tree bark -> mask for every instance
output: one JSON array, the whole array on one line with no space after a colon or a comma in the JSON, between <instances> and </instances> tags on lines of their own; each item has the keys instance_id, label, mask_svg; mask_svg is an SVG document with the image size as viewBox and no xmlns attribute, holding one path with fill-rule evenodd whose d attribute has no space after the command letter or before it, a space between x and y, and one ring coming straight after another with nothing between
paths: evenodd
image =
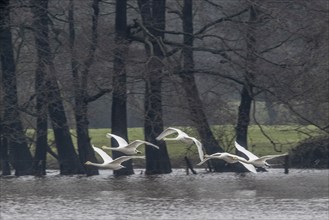
<instances>
[{"instance_id":1,"label":"tree bark","mask_svg":"<svg viewBox=\"0 0 329 220\"><path fill-rule=\"evenodd\" d=\"M238 117L236 129L236 140L239 144L247 149L248 145L247 141L248 127L250 122L250 118L251 104L253 100L252 93L253 88L251 84L254 78L256 57L255 53L256 49L255 47L256 41L255 37L254 24L257 19L257 11L254 5L251 3L249 14L249 19L246 40L247 51L246 62L245 82L242 89L241 94L241 98L239 107L238 112ZM238 151L235 153L240 154Z\"/></svg>"},{"instance_id":2,"label":"tree bark","mask_svg":"<svg viewBox=\"0 0 329 220\"><path fill-rule=\"evenodd\" d=\"M115 43L113 69L113 77L112 106L111 116L112 126L112 133L118 135L123 138L129 142L128 138L127 125L127 96L126 73L125 62L128 51L127 30L127 0L116 0L115 32ZM128 160L123 163L124 168L119 170L114 171L114 175L127 175L134 174L132 163L132 160ZM112 151L113 158L117 158L124 155L123 153L116 151ZM117 142L112 138L111 140L111 144L114 148L118 146Z\"/></svg>"},{"instance_id":3,"label":"tree bark","mask_svg":"<svg viewBox=\"0 0 329 220\"><path fill-rule=\"evenodd\" d=\"M191 119L194 123L200 136L202 142L207 154L210 154L218 152L223 152L223 150L218 144L212 132L206 116L203 109L203 105L199 94L194 75L193 71L194 67L193 50L193 17L192 12L193 4L192 0L184 0L183 13L183 30L184 34L183 63L183 70L180 74L180 78L182 79L182 86L185 91L189 108ZM219 171L223 169L224 165L223 161L219 160L211 160L211 164L214 171Z\"/></svg>"},{"instance_id":4,"label":"tree bark","mask_svg":"<svg viewBox=\"0 0 329 220\"><path fill-rule=\"evenodd\" d=\"M73 0L70 0L69 17L70 51L71 49L71 64L73 79L75 106L74 110L76 123L77 141L80 161L83 165L86 161L97 162L97 160L94 151L90 142L89 130L88 123L89 125L88 114L88 103L86 100L88 97L87 87L88 81L89 69L93 62L94 54L96 49L97 43L97 28L99 9L98 0L94 0L92 5L94 12L92 19L92 38L90 47L88 53L88 55L84 63L84 68L81 72L81 76L79 76L79 64L76 58L75 47L74 49L75 41L74 12L74 7ZM84 166L86 174L89 176L94 175L99 175L98 168L93 166Z\"/></svg>"},{"instance_id":5,"label":"tree bark","mask_svg":"<svg viewBox=\"0 0 329 220\"><path fill-rule=\"evenodd\" d=\"M6 176L7 175L11 175L10 165L9 163L8 154L8 150L6 138L3 136L2 125L2 118L0 118L0 157L1 163L2 175Z\"/></svg>"},{"instance_id":6,"label":"tree bark","mask_svg":"<svg viewBox=\"0 0 329 220\"><path fill-rule=\"evenodd\" d=\"M22 175L30 175L32 172L32 156L30 151L29 151L18 109L17 85L16 78L16 71L10 26L10 21L9 0L0 1L0 50L2 73L3 100L4 104L4 113L2 126L4 139L8 145L9 155L9 161L15 170L15 175L19 176ZM3 147L3 157L6 164L6 147Z\"/></svg>"},{"instance_id":7,"label":"tree bark","mask_svg":"<svg viewBox=\"0 0 329 220\"><path fill-rule=\"evenodd\" d=\"M147 69L145 77L145 89L144 108L145 112L144 127L144 135L146 140L152 143L156 143L160 149L158 150L151 147L146 147L145 153L146 155L146 174L160 174L172 172L166 145L164 141L157 142L156 138L163 130L162 98L161 96L162 78L162 69L163 65L161 61L163 58L163 54L159 45L156 40L158 39L151 38L150 43L152 47L145 45L146 51L149 58L147 65ZM138 2L143 22L144 25L151 34L156 38L163 38L164 36L163 32L154 29L165 30L165 10L166 0L139 0ZM145 35L145 39L151 37Z\"/></svg>"},{"instance_id":8,"label":"tree bark","mask_svg":"<svg viewBox=\"0 0 329 220\"><path fill-rule=\"evenodd\" d=\"M31 0L32 6L32 11L34 15L35 42L38 58L38 62L40 65L44 65L43 73L45 78L45 83L47 90L48 109L54 133L56 145L58 152L60 167L60 174L65 175L80 174L84 173L84 170L75 151L69 129L61 96L60 91L55 74L55 69L48 36L49 34L47 10L48 10L48 0Z\"/></svg>"},{"instance_id":9,"label":"tree bark","mask_svg":"<svg viewBox=\"0 0 329 220\"><path fill-rule=\"evenodd\" d=\"M35 85L36 99L37 124L36 127L36 144L35 155L33 163L33 173L36 175L46 175L46 161L48 142L47 136L48 132L47 109L47 96L46 92L47 88L45 88L45 83L43 71L44 67L44 63L40 62L39 61L36 71Z\"/></svg>"},{"instance_id":10,"label":"tree bark","mask_svg":"<svg viewBox=\"0 0 329 220\"><path fill-rule=\"evenodd\" d=\"M0 75L0 159L1 163L0 166L2 171L2 175L11 175L10 164L9 165L8 155L8 151L7 142L3 134L2 123L3 125L3 98L2 79L2 75Z\"/></svg>"}]
</instances>

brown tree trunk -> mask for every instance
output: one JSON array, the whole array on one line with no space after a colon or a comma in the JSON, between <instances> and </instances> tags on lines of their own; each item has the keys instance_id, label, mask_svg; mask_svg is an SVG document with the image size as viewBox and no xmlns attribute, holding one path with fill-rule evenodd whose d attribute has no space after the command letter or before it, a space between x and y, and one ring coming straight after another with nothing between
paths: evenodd
<instances>
[{"instance_id":1,"label":"brown tree trunk","mask_svg":"<svg viewBox=\"0 0 329 220\"><path fill-rule=\"evenodd\" d=\"M84 173L84 170L75 151L69 129L61 96L59 87L56 80L54 64L49 43L49 36L48 21L49 17L47 16L48 4L48 0L31 0L32 6L32 10L35 19L34 23L36 47L38 58L38 63L42 63L40 65L44 65L43 73L47 90L48 109L54 133L56 145L57 148L60 166L60 173L64 175L79 174Z\"/></svg>"},{"instance_id":2,"label":"brown tree trunk","mask_svg":"<svg viewBox=\"0 0 329 220\"><path fill-rule=\"evenodd\" d=\"M47 96L46 91L43 70L45 68L43 63L39 62L36 71L35 85L36 97L36 110L37 114L36 137L36 144L35 155L33 163L33 173L36 175L46 175L46 160L48 143L47 138L48 131L47 110L47 99L46 101Z\"/></svg>"},{"instance_id":3,"label":"brown tree trunk","mask_svg":"<svg viewBox=\"0 0 329 220\"><path fill-rule=\"evenodd\" d=\"M15 170L15 175L19 176L22 175L30 175L32 172L32 156L27 144L18 108L17 86L16 79L16 71L12 41L12 37L10 27L10 19L9 0L0 1L0 51L2 74L3 101L4 107L4 113L2 125L3 136L8 147L9 153L9 161ZM6 147L2 146L4 162L6 163Z\"/></svg>"},{"instance_id":4,"label":"brown tree trunk","mask_svg":"<svg viewBox=\"0 0 329 220\"><path fill-rule=\"evenodd\" d=\"M88 96L87 89L87 83L88 79L89 69L92 64L97 42L97 24L99 11L98 0L94 0L92 5L94 12L92 19L92 38L90 48L85 62L83 63L85 64L81 73L81 77L79 77L79 73L78 62L76 59L76 55L74 46L75 44L75 38L74 15L74 7L73 0L70 0L69 17L70 48L71 50L71 65L72 69L75 105L74 109L76 122L77 142L80 161L83 165L87 161L95 162L97 161L94 150L91 145L90 140L88 125L89 124L88 117L88 104L87 100ZM94 175L99 175L98 168L93 166L84 166L86 174L89 176Z\"/></svg>"},{"instance_id":5,"label":"brown tree trunk","mask_svg":"<svg viewBox=\"0 0 329 220\"><path fill-rule=\"evenodd\" d=\"M8 157L8 151L7 142L3 134L2 124L3 122L3 105L2 80L2 75L0 75L0 116L0 159L1 163L0 166L2 170L2 175L11 175L11 172Z\"/></svg>"},{"instance_id":6,"label":"brown tree trunk","mask_svg":"<svg viewBox=\"0 0 329 220\"><path fill-rule=\"evenodd\" d=\"M145 110L144 129L144 135L146 140L152 143L155 143L161 148L158 150L151 147L145 149L146 159L146 174L157 174L170 173L172 170L166 145L164 141L161 141L157 143L156 138L163 130L162 103L161 91L162 83L162 70L163 64L159 61L163 59L163 54L156 40L153 37L150 41L151 45L152 43L153 51L149 46L145 45L147 53L150 59L147 65L147 70L145 78L145 93L144 106ZM138 2L142 17L143 23L144 25L153 36L157 38L163 38L164 36L163 32L157 31L154 28L161 30L165 30L165 8L166 0L139 0Z\"/></svg>"},{"instance_id":7,"label":"brown tree trunk","mask_svg":"<svg viewBox=\"0 0 329 220\"><path fill-rule=\"evenodd\" d=\"M192 10L193 4L192 0L184 0L183 15L183 23L184 41L183 56L184 60L183 65L183 70L180 75L180 77L182 80L182 85L185 91L190 112L191 119L194 123L200 136L202 142L207 154L210 154L218 152L223 152L223 150L218 144L212 132L203 109L203 105L196 85L193 71L194 67L193 50L193 19ZM215 171L219 171L223 169L224 165L223 160L211 160L212 167Z\"/></svg>"},{"instance_id":8,"label":"brown tree trunk","mask_svg":"<svg viewBox=\"0 0 329 220\"><path fill-rule=\"evenodd\" d=\"M0 117L0 156L1 166L0 164L2 171L2 175L6 176L7 175L11 175L10 165L9 163L8 154L8 150L6 138L3 136L2 125L2 120Z\"/></svg>"},{"instance_id":9,"label":"brown tree trunk","mask_svg":"<svg viewBox=\"0 0 329 220\"><path fill-rule=\"evenodd\" d=\"M251 104L253 100L252 93L252 82L254 78L255 70L255 64L256 60L255 51L256 51L255 44L256 44L254 26L253 24L257 21L257 11L254 5L252 4L249 11L249 22L248 26L246 39L247 51L246 65L245 80L244 78L245 83L242 89L240 103L238 111L238 117L236 129L236 140L239 144L247 149L248 145L247 141L248 127L250 122L250 118ZM236 154L239 154L238 150Z\"/></svg>"},{"instance_id":10,"label":"brown tree trunk","mask_svg":"<svg viewBox=\"0 0 329 220\"><path fill-rule=\"evenodd\" d=\"M115 38L115 44L116 46L114 50L113 76L112 107L111 115L112 129L112 133L118 135L123 138L129 142L128 138L127 125L127 103L126 80L126 73L125 62L128 51L127 30L127 4L126 0L116 0L116 6L115 29L116 33ZM132 164L132 160L128 160L123 163L125 168L118 170L114 171L114 175L129 175L134 173ZM113 159L124 155L123 153L116 151L112 151ZM111 140L111 144L114 148L118 146L117 142L112 138Z\"/></svg>"},{"instance_id":11,"label":"brown tree trunk","mask_svg":"<svg viewBox=\"0 0 329 220\"><path fill-rule=\"evenodd\" d=\"M241 94L240 104L238 110L238 117L236 129L236 140L240 145L245 147L246 149L248 148L247 141L248 128L250 120L250 112L251 108L252 98L250 94L250 90L251 88L248 89L246 85L244 85L242 89ZM238 150L237 153L239 152Z\"/></svg>"}]
</instances>

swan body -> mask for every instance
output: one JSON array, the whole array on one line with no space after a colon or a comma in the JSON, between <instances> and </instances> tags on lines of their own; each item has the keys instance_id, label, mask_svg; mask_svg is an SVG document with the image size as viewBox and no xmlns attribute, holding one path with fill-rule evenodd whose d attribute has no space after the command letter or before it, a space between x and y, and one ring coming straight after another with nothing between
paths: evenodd
<instances>
[{"instance_id":1,"label":"swan body","mask_svg":"<svg viewBox=\"0 0 329 220\"><path fill-rule=\"evenodd\" d=\"M108 149L116 151L119 151L127 155L141 154L140 153L142 152L136 149L143 144L149 145L157 149L159 149L159 147L149 142L140 140L136 140L128 144L128 142L121 137L107 132L106 137L110 139L113 138L116 140L119 145L118 147L112 147L102 146L102 149Z\"/></svg>"},{"instance_id":2,"label":"swan body","mask_svg":"<svg viewBox=\"0 0 329 220\"><path fill-rule=\"evenodd\" d=\"M124 168L125 168L121 163L128 160L135 158L145 159L145 156L122 156L117 158L113 160L108 154L101 149L96 147L92 146L94 150L95 151L100 155L103 160L103 163L95 163L88 161L84 164L89 165L90 165L102 168L106 168L114 170L118 170Z\"/></svg>"},{"instance_id":3,"label":"swan body","mask_svg":"<svg viewBox=\"0 0 329 220\"><path fill-rule=\"evenodd\" d=\"M186 133L179 129L171 127L169 127L163 131L156 139L157 140L161 140L170 141L174 140L181 141L184 143L192 145L193 144L195 144L197 148L200 160L202 161L204 158L203 146L201 142L195 138L188 135ZM172 138L167 138L166 136L173 134L175 134L176 132L177 136Z\"/></svg>"},{"instance_id":4,"label":"swan body","mask_svg":"<svg viewBox=\"0 0 329 220\"><path fill-rule=\"evenodd\" d=\"M265 168L270 166L271 165L266 162L266 160L269 160L278 157L280 157L288 155L287 153L283 154L275 155L268 155L260 157L258 157L240 145L235 141L235 145L236 149L244 154L248 157L248 160L245 161L245 163L251 164L257 167L260 167Z\"/></svg>"},{"instance_id":5,"label":"swan body","mask_svg":"<svg viewBox=\"0 0 329 220\"><path fill-rule=\"evenodd\" d=\"M240 163L247 169L251 172L256 173L257 173L256 169L255 169L254 165L247 163L247 160L243 158L236 155L225 152L221 153L216 153L209 155L204 155L204 159L199 163L196 165L201 165L210 159L221 159L227 162L228 163Z\"/></svg>"}]
</instances>

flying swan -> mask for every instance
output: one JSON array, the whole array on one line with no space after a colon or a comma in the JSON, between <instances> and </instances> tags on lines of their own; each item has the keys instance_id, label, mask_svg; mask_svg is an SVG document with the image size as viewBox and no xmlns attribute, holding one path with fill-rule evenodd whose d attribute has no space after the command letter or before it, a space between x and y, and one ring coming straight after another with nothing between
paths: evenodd
<instances>
[{"instance_id":1,"label":"flying swan","mask_svg":"<svg viewBox=\"0 0 329 220\"><path fill-rule=\"evenodd\" d=\"M200 160L201 162L204 158L203 146L202 143L195 138L188 135L184 132L179 129L171 127L169 127L163 131L156 139L157 140L162 140L162 139L166 141L168 140L171 141L173 140L182 141L182 142L190 145L195 144L197 147L198 152ZM172 138L165 137L175 133L177 133L177 136Z\"/></svg>"},{"instance_id":2,"label":"flying swan","mask_svg":"<svg viewBox=\"0 0 329 220\"><path fill-rule=\"evenodd\" d=\"M265 155L267 156L258 157L240 145L235 141L235 146L237 150L245 154L249 159L243 162L250 164L251 164L257 167L261 167L263 168L270 167L270 164L267 163L266 160L272 159L274 158L288 155L288 153L276 155Z\"/></svg>"},{"instance_id":3,"label":"flying swan","mask_svg":"<svg viewBox=\"0 0 329 220\"><path fill-rule=\"evenodd\" d=\"M196 165L201 165L210 159L221 159L227 162L228 163L240 163L247 169L251 172L256 173L257 173L256 169L255 169L254 165L247 163L247 160L243 158L236 155L225 152L221 153L216 153L209 155L204 155L204 159L199 163Z\"/></svg>"},{"instance_id":4,"label":"flying swan","mask_svg":"<svg viewBox=\"0 0 329 220\"><path fill-rule=\"evenodd\" d=\"M119 145L118 147L112 147L102 146L102 149L108 149L116 151L119 151L127 155L141 154L141 151L137 150L137 146L138 147L143 144L149 145L157 149L159 149L159 147L149 142L140 140L136 140L128 144L128 142L121 137L107 132L106 137L110 139L113 137L116 140Z\"/></svg>"},{"instance_id":5,"label":"flying swan","mask_svg":"<svg viewBox=\"0 0 329 220\"><path fill-rule=\"evenodd\" d=\"M106 168L114 170L118 170L126 167L120 164L123 162L134 158L145 159L145 156L122 156L117 158L113 160L108 154L101 149L96 147L92 146L94 150L95 151L100 155L103 160L103 162L102 164L98 163L95 163L88 161L84 164L104 168Z\"/></svg>"}]
</instances>

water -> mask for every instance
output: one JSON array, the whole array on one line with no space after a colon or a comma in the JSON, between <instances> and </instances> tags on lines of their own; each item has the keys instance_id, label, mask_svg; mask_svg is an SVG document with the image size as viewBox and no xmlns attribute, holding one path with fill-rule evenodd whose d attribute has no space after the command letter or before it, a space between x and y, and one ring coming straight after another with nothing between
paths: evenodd
<instances>
[{"instance_id":1,"label":"water","mask_svg":"<svg viewBox=\"0 0 329 220\"><path fill-rule=\"evenodd\" d=\"M45 220L128 219L228 219L286 219L314 219L325 220L329 218L329 170L303 170L291 169L288 175L283 173L283 169L270 169L269 172L255 174L249 173L245 174L225 173L207 173L203 170L199 170L197 175L186 175L184 169L176 169L172 174L148 176L140 174L141 170L136 170L136 174L117 178L112 175L112 171L106 170L101 170L100 175L91 177L79 176L60 176L57 171L49 171L46 177L40 178L31 176L21 177L0 177L0 220L18 219L33 220Z\"/></svg>"}]
</instances>

